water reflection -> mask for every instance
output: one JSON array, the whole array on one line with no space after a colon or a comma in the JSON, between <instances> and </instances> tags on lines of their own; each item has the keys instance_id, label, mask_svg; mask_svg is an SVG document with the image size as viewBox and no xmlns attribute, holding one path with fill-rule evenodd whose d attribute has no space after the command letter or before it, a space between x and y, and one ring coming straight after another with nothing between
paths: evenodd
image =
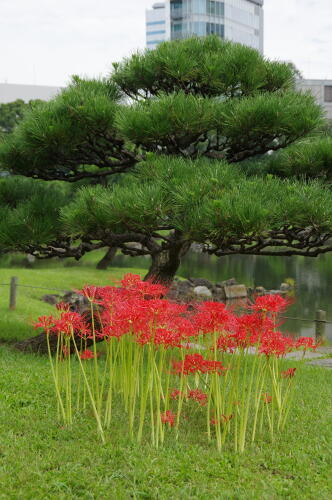
<instances>
[{"instance_id":1,"label":"water reflection","mask_svg":"<svg viewBox=\"0 0 332 500\"><path fill-rule=\"evenodd\" d=\"M332 294L332 255L324 255L317 258L291 257L243 256L238 255L219 258L198 253L190 252L184 258L178 274L186 278L193 277L203 277L213 282L217 282L234 277L239 282L252 287L261 285L268 289L277 289L288 278L294 279L296 284L296 300L287 312L288 316L310 319L314 319L316 310L321 309L326 311L328 320L332 321L332 310L330 298ZM282 327L284 331L303 336L314 336L315 327L314 322L293 320L286 320ZM136 266L147 268L149 264L149 260L143 257L133 258L120 255L115 258L114 265L119 267ZM326 324L326 338L332 343L332 324Z\"/></svg>"}]
</instances>

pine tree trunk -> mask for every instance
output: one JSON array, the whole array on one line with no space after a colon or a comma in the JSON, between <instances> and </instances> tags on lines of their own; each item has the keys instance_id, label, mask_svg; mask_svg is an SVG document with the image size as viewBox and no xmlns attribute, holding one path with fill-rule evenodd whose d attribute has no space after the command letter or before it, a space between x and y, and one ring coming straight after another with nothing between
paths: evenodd
<instances>
[{"instance_id":1,"label":"pine tree trunk","mask_svg":"<svg viewBox=\"0 0 332 500\"><path fill-rule=\"evenodd\" d=\"M186 254L190 247L190 242L175 242L170 248L151 256L152 262L149 270L147 274L144 278L145 281L150 280L155 283L161 283L169 286L172 282L181 263L181 258Z\"/></svg>"},{"instance_id":2,"label":"pine tree trunk","mask_svg":"<svg viewBox=\"0 0 332 500\"><path fill-rule=\"evenodd\" d=\"M97 269L102 270L106 270L112 262L115 255L117 251L117 247L109 247L106 253L103 258L99 261L96 267Z\"/></svg>"}]
</instances>

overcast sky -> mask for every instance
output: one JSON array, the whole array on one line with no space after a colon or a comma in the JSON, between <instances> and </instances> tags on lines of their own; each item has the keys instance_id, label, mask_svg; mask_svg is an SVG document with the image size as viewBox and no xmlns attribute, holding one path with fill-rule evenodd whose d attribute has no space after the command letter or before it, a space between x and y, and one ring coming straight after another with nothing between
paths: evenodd
<instances>
[{"instance_id":1,"label":"overcast sky","mask_svg":"<svg viewBox=\"0 0 332 500\"><path fill-rule=\"evenodd\" d=\"M145 40L145 8L150 7L155 0L0 0L0 82L52 85L65 85L72 74L95 76L108 74L112 61L116 61L136 50L144 48ZM265 56L282 60L292 60L303 73L306 78L332 78L332 0L265 0Z\"/></svg>"}]
</instances>

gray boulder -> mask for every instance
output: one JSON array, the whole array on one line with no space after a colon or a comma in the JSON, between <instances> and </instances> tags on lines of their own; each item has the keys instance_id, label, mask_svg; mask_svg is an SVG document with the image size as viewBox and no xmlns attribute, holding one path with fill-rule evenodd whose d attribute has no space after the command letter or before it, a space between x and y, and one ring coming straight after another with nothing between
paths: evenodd
<instances>
[{"instance_id":1,"label":"gray boulder","mask_svg":"<svg viewBox=\"0 0 332 500\"><path fill-rule=\"evenodd\" d=\"M212 298L212 293L210 289L208 287L204 286L196 286L193 291L195 295L199 296L204 297Z\"/></svg>"},{"instance_id":2,"label":"gray boulder","mask_svg":"<svg viewBox=\"0 0 332 500\"><path fill-rule=\"evenodd\" d=\"M243 298L247 297L247 289L245 285L232 285L230 286L226 286L224 287L226 298L229 299Z\"/></svg>"},{"instance_id":3,"label":"gray boulder","mask_svg":"<svg viewBox=\"0 0 332 500\"><path fill-rule=\"evenodd\" d=\"M189 282L196 287L201 286L209 288L207 289L212 289L213 285L209 280L202 278L189 278Z\"/></svg>"}]
</instances>

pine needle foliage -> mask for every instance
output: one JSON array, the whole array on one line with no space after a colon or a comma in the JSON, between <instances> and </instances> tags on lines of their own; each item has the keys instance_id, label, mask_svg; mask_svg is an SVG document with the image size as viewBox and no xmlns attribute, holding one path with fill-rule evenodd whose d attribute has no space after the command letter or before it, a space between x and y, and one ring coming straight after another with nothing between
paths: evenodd
<instances>
[{"instance_id":1,"label":"pine needle foliage","mask_svg":"<svg viewBox=\"0 0 332 500\"><path fill-rule=\"evenodd\" d=\"M12 176L0 181L0 208L2 215L0 222L0 252L6 252L14 249L26 252L46 243L50 244L64 237L62 225L60 222L59 213L61 209L69 200L71 191L70 186L61 185L56 183L51 185L42 181L37 181Z\"/></svg>"},{"instance_id":2,"label":"pine needle foliage","mask_svg":"<svg viewBox=\"0 0 332 500\"><path fill-rule=\"evenodd\" d=\"M68 231L78 237L88 234L91 239L100 238L106 242L111 240L110 228L116 233L138 233L157 237L158 231L175 230L181 233L186 239L212 245L211 248L224 248L229 243L251 241L264 237L270 238L274 231L281 234L284 230L314 228L316 233L325 234L332 233L332 196L329 188L316 181L305 183L298 180L282 180L270 175L263 177L247 177L241 169L219 161L203 159L196 161L167 157L161 157L146 163L129 181L126 187L118 186L113 189L100 187L82 189L73 203L66 206L62 211L62 216ZM287 245L286 236L283 247ZM243 249L250 251L249 247Z\"/></svg>"},{"instance_id":3,"label":"pine needle foliage","mask_svg":"<svg viewBox=\"0 0 332 500\"><path fill-rule=\"evenodd\" d=\"M295 176L305 178L320 178L330 183L332 179L332 137L323 137L309 140L304 140L289 147L272 156L265 166L267 171L279 176L284 177Z\"/></svg>"},{"instance_id":4,"label":"pine needle foliage","mask_svg":"<svg viewBox=\"0 0 332 500\"><path fill-rule=\"evenodd\" d=\"M157 96L162 92L169 93L177 92L181 90L187 94L197 94L209 97L219 96L230 97L246 96L261 92L272 92L278 90L294 90L294 76L292 71L286 63L272 62L264 58L254 49L222 40L217 35L204 38L194 37L179 41L161 43L156 50L136 54L120 63L114 65L114 74L113 79L119 86L124 93L133 98Z\"/></svg>"},{"instance_id":5,"label":"pine needle foliage","mask_svg":"<svg viewBox=\"0 0 332 500\"><path fill-rule=\"evenodd\" d=\"M295 91L294 69L289 64L270 61L253 49L211 36L162 43L156 50L140 52L114 65L111 77L101 80L82 80L75 76L71 85L50 102L30 110L22 122L0 147L0 163L5 170L36 179L93 182L98 185L87 185L49 212L56 218L53 233L46 220L46 230L42 232L42 210L35 222L36 236L29 229L21 241L31 247L34 236L38 244L38 252L51 256L57 243L56 256L63 245L70 255L79 258L84 252L103 245L116 246L129 255L152 255L151 275L157 279L172 278L183 255L194 241L201 243L206 251L220 255L239 253L283 255L314 255L332 250L332 196L328 185L320 183L329 179L332 142L322 132L324 125L323 113L311 95ZM21 207L20 218L32 221L39 210L21 191L21 203L3 202L6 219ZM13 237L12 249L18 245ZM159 266L164 269L158 278Z\"/></svg>"},{"instance_id":6,"label":"pine needle foliage","mask_svg":"<svg viewBox=\"0 0 332 500\"><path fill-rule=\"evenodd\" d=\"M18 175L22 175L49 180L77 180L87 177L100 169L110 168L115 163L116 157L120 158L124 156L123 149L123 143L117 136L117 132L114 126L115 115L119 107L120 93L112 82L105 80L82 80L78 78L74 78L71 84L53 100L35 107L26 113L25 118L10 136L2 144L0 154L0 161L6 169Z\"/></svg>"}]
</instances>

